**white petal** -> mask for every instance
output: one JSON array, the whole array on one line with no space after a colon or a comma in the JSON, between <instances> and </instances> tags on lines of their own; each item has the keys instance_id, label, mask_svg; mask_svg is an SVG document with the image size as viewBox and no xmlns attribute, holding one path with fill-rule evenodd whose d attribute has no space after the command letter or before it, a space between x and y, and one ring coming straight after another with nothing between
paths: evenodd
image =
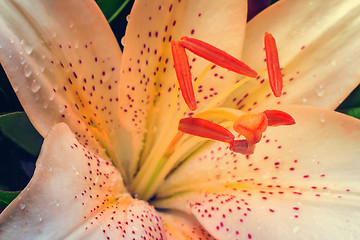
<instances>
[{"instance_id":1,"label":"white petal","mask_svg":"<svg viewBox=\"0 0 360 240\"><path fill-rule=\"evenodd\" d=\"M330 109L335 109L360 82L359 77L360 72L359 65L360 61L358 57L360 53L360 2L351 0L334 0L324 1L302 0L283 0L265 10L247 24L243 60L254 68L261 74L257 81L250 81L230 97L228 105L235 106L244 110L252 109L260 105L281 104L301 104ZM280 98L274 98L269 87L266 69L264 47L264 32L269 32L273 34L276 40L279 53L280 63L284 77L284 96Z\"/></svg>"},{"instance_id":2,"label":"white petal","mask_svg":"<svg viewBox=\"0 0 360 240\"><path fill-rule=\"evenodd\" d=\"M263 139L256 147L254 155L244 156L231 153L223 143L214 144L206 150L192 157L174 172L160 189L157 196L165 198L154 203L156 207L173 208L194 214L207 230L217 238L234 239L246 239L250 236L255 239L312 239L351 239L359 235L360 197L359 155L360 151L360 121L338 113L305 107L288 107L283 109L294 117L296 125L268 128Z\"/></svg>"},{"instance_id":3,"label":"white petal","mask_svg":"<svg viewBox=\"0 0 360 240\"><path fill-rule=\"evenodd\" d=\"M124 235L128 237L144 236L150 233L154 236L161 236L163 230L159 217L153 207L142 201L133 199L126 191L119 173L111 163L92 154L82 145L78 141L68 127L63 122L53 128L46 138L38 161L34 176L28 186L23 191L4 211L0 216L0 239L85 239L107 239L107 236L111 239Z\"/></svg>"},{"instance_id":4,"label":"white petal","mask_svg":"<svg viewBox=\"0 0 360 240\"><path fill-rule=\"evenodd\" d=\"M179 40L183 36L191 36L210 43L238 57L241 53L246 19L246 1L226 2L204 0L198 1L167 1L161 0L149 2L140 0L135 3L129 18L129 22L124 41L124 46L122 78L127 80L120 85L121 94L120 99L121 108L124 112L121 121L133 135L134 159L139 159L139 153L142 148L141 162L149 155L149 151L158 139L163 139L158 135L167 135L170 139L174 134L174 130L170 133L168 129L176 129L177 121L187 109L182 98L178 93L177 81L172 59L170 41ZM207 81L205 86L200 86L196 92L196 97L199 102L200 107L217 95L222 89L233 84L235 75L217 67L208 72L203 81ZM210 63L189 53L189 59L192 66L191 70L193 79L197 78L200 74ZM133 173L139 164L134 160ZM143 144L145 132L147 134L144 149ZM175 115L180 109L180 114Z\"/></svg>"},{"instance_id":5,"label":"white petal","mask_svg":"<svg viewBox=\"0 0 360 240\"><path fill-rule=\"evenodd\" d=\"M167 239L186 240L201 240L199 239L213 240L215 239L205 230L193 216L189 215L180 212L174 211L168 212L160 213L163 221Z\"/></svg>"},{"instance_id":6,"label":"white petal","mask_svg":"<svg viewBox=\"0 0 360 240\"><path fill-rule=\"evenodd\" d=\"M0 6L0 60L21 102L31 121L41 134L45 136L51 127L58 122L66 122L81 141L84 144L91 146L93 151L104 156L103 146L113 159L119 165L118 149L112 149L111 142L118 142L121 135L118 120L118 89L121 64L121 51L106 20L94 1L89 0L85 1L57 0L53 1L38 0L34 1L1 1Z\"/></svg>"}]
</instances>

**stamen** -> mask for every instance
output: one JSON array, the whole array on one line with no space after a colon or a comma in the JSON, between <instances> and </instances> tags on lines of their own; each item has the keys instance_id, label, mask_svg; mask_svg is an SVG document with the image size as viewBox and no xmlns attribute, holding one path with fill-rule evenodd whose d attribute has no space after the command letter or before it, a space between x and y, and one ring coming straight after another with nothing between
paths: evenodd
<instances>
[{"instance_id":1,"label":"stamen","mask_svg":"<svg viewBox=\"0 0 360 240\"><path fill-rule=\"evenodd\" d=\"M197 39L191 38L185 36L181 38L180 45L184 47L195 54L215 64L225 68L231 71L244 75L254 78L258 75L255 71L245 64L239 60L225 52L209 44Z\"/></svg>"},{"instance_id":2,"label":"stamen","mask_svg":"<svg viewBox=\"0 0 360 240\"><path fill-rule=\"evenodd\" d=\"M276 44L274 37L269 33L265 33L265 39L264 37L265 46L266 58L268 73L270 85L273 92L276 97L280 97L282 92L283 84L282 74L281 72Z\"/></svg>"},{"instance_id":3,"label":"stamen","mask_svg":"<svg viewBox=\"0 0 360 240\"><path fill-rule=\"evenodd\" d=\"M264 113L261 113L257 114L247 114L242 116L235 121L233 127L236 132L244 136L249 144L253 144L258 143L261 139L262 134L266 129L268 124L266 115Z\"/></svg>"},{"instance_id":4,"label":"stamen","mask_svg":"<svg viewBox=\"0 0 360 240\"><path fill-rule=\"evenodd\" d=\"M184 47L180 45L178 41L171 41L173 59L176 73L182 95L184 99L184 100L190 109L190 110L195 111L197 108L194 92L192 84L190 69L187 55L186 54Z\"/></svg>"},{"instance_id":5,"label":"stamen","mask_svg":"<svg viewBox=\"0 0 360 240\"><path fill-rule=\"evenodd\" d=\"M185 118L180 120L178 128L179 131L193 135L197 136L211 139L228 143L232 143L233 142L235 137L234 136L230 131L220 125L217 124L207 120L199 118Z\"/></svg>"},{"instance_id":6,"label":"stamen","mask_svg":"<svg viewBox=\"0 0 360 240\"><path fill-rule=\"evenodd\" d=\"M276 126L287 125L291 125L295 124L295 121L292 116L282 111L276 110L268 110L264 111L264 113L266 116L268 120L268 126Z\"/></svg>"},{"instance_id":7,"label":"stamen","mask_svg":"<svg viewBox=\"0 0 360 240\"><path fill-rule=\"evenodd\" d=\"M240 153L246 155L250 155L254 153L255 145L256 144L250 144L245 140L234 140L234 141L230 143L230 150L234 152Z\"/></svg>"}]
</instances>

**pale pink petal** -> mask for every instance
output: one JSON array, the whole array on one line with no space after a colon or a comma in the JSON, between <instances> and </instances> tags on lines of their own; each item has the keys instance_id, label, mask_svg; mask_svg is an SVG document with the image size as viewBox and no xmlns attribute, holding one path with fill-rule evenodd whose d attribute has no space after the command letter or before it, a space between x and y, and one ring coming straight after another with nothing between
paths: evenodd
<instances>
[{"instance_id":1,"label":"pale pink petal","mask_svg":"<svg viewBox=\"0 0 360 240\"><path fill-rule=\"evenodd\" d=\"M241 89L230 96L227 105L235 106L246 111L261 105L279 104L302 104L331 109L335 109L360 82L359 56L360 52L360 5L360 1L344 0L315 1L309 0L283 0L270 7L250 21L247 26L243 58L245 62L254 67L261 74L256 81L248 81ZM264 32L271 32L276 40L279 53L280 64L284 75L284 96L280 98L274 98L269 87L266 69L264 47Z\"/></svg>"},{"instance_id":2,"label":"pale pink petal","mask_svg":"<svg viewBox=\"0 0 360 240\"><path fill-rule=\"evenodd\" d=\"M106 20L94 1L90 0L83 1L61 0L50 1L44 0L34 1L1 1L0 6L0 60L10 80L13 87L30 119L39 132L44 136L55 123L62 122L67 123L83 144L89 145L93 151L103 156L105 155L103 148L110 154L115 164L119 165L118 149L112 149L111 142L120 142L120 132L118 118L118 90L121 62L121 52L116 40Z\"/></svg>"},{"instance_id":3,"label":"pale pink petal","mask_svg":"<svg viewBox=\"0 0 360 240\"><path fill-rule=\"evenodd\" d=\"M230 152L224 143L216 143L191 157L172 174L159 189L157 195L160 200L154 203L157 207L178 209L193 214L211 234L220 239L322 239L353 239L360 234L360 225L358 220L360 215L360 177L359 173L360 149L360 121L351 117L334 112L306 107L288 107L281 109L293 115L296 125L268 128L252 156L244 156Z\"/></svg>"},{"instance_id":4,"label":"pale pink petal","mask_svg":"<svg viewBox=\"0 0 360 240\"><path fill-rule=\"evenodd\" d=\"M183 213L176 211L169 212L165 212L159 213L164 223L164 227L167 239L186 240L201 240L199 239L208 240L215 240L215 238L211 236L193 216Z\"/></svg>"},{"instance_id":5,"label":"pale pink petal","mask_svg":"<svg viewBox=\"0 0 360 240\"><path fill-rule=\"evenodd\" d=\"M129 23L124 39L123 65L121 78L127 81L120 84L120 106L123 113L121 121L131 133L133 137L134 159L141 159L139 164L133 160L132 172L149 156L150 146L153 146L161 134L174 135L175 131L169 132L168 128L176 130L179 117L174 115L181 108L180 118L184 112L190 112L184 103L181 95L178 91L176 75L174 70L170 44L170 40L179 40L183 36L194 37L214 45L238 57L241 55L246 19L246 10L247 1L231 1L227 2L203 0L197 1L182 0L178 1L171 1L159 0L150 2L139 0L135 3L129 18ZM199 102L198 107L202 108L224 89L231 86L235 80L235 74L216 66L208 71L201 84L195 90L195 97ZM188 52L192 76L194 82L210 63Z\"/></svg>"},{"instance_id":6,"label":"pale pink petal","mask_svg":"<svg viewBox=\"0 0 360 240\"><path fill-rule=\"evenodd\" d=\"M38 160L34 176L29 184L23 191L4 211L0 216L0 239L86 239L117 239L123 235L127 238L145 236L151 239L150 234L155 238L161 239L162 229L160 218L152 207L145 202L133 199L126 191L119 172L108 160L104 160L89 152L75 137L66 124L60 122L51 130L46 138Z\"/></svg>"}]
</instances>

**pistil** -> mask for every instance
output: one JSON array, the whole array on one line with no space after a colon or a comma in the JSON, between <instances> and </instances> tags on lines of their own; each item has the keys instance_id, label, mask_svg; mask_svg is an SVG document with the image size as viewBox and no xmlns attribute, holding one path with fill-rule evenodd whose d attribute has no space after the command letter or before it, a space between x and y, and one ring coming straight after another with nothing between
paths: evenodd
<instances>
[{"instance_id":1,"label":"pistil","mask_svg":"<svg viewBox=\"0 0 360 240\"><path fill-rule=\"evenodd\" d=\"M262 134L266 129L268 125L268 121L266 116L263 112L258 114L247 114L242 116L235 121L233 127L236 132L244 136L249 144L255 144L259 142L261 140Z\"/></svg>"}]
</instances>

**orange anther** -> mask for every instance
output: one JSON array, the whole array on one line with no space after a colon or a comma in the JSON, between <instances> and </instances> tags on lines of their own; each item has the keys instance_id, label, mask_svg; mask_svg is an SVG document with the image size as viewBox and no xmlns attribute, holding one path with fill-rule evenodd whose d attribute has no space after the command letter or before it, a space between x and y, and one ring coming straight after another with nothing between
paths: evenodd
<instances>
[{"instance_id":1,"label":"orange anther","mask_svg":"<svg viewBox=\"0 0 360 240\"><path fill-rule=\"evenodd\" d=\"M228 130L220 125L204 119L198 118L183 118L185 119L181 119L178 126L178 130L182 132L197 136L215 140L230 143L234 141L234 135Z\"/></svg>"},{"instance_id":2,"label":"orange anther","mask_svg":"<svg viewBox=\"0 0 360 240\"><path fill-rule=\"evenodd\" d=\"M276 97L280 97L282 92L283 84L283 80L279 62L278 53L275 40L273 36L269 33L265 33L265 39L264 37L265 47L266 57L267 67L270 85L273 92Z\"/></svg>"},{"instance_id":3,"label":"orange anther","mask_svg":"<svg viewBox=\"0 0 360 240\"><path fill-rule=\"evenodd\" d=\"M244 75L254 78L259 74L244 63L234 57L223 51L209 44L197 39L191 38L185 36L181 38L180 45L184 47L195 54L217 65L225 68L231 71Z\"/></svg>"},{"instance_id":4,"label":"orange anther","mask_svg":"<svg viewBox=\"0 0 360 240\"><path fill-rule=\"evenodd\" d=\"M192 83L190 69L187 55L186 54L184 47L180 45L178 41L171 41L173 59L176 73L182 95L185 101L189 108L193 111L197 109L197 105L196 102L193 88Z\"/></svg>"},{"instance_id":5,"label":"orange anther","mask_svg":"<svg viewBox=\"0 0 360 240\"><path fill-rule=\"evenodd\" d=\"M268 124L266 116L263 112L258 114L247 114L242 116L235 121L233 127L236 132L244 136L249 144L253 144L258 143L261 139L262 134L266 129Z\"/></svg>"},{"instance_id":6,"label":"orange anther","mask_svg":"<svg viewBox=\"0 0 360 240\"><path fill-rule=\"evenodd\" d=\"M295 124L295 121L292 116L282 111L276 110L268 110L264 111L264 113L266 116L268 120L268 126L276 126L287 125L291 125Z\"/></svg>"}]
</instances>

